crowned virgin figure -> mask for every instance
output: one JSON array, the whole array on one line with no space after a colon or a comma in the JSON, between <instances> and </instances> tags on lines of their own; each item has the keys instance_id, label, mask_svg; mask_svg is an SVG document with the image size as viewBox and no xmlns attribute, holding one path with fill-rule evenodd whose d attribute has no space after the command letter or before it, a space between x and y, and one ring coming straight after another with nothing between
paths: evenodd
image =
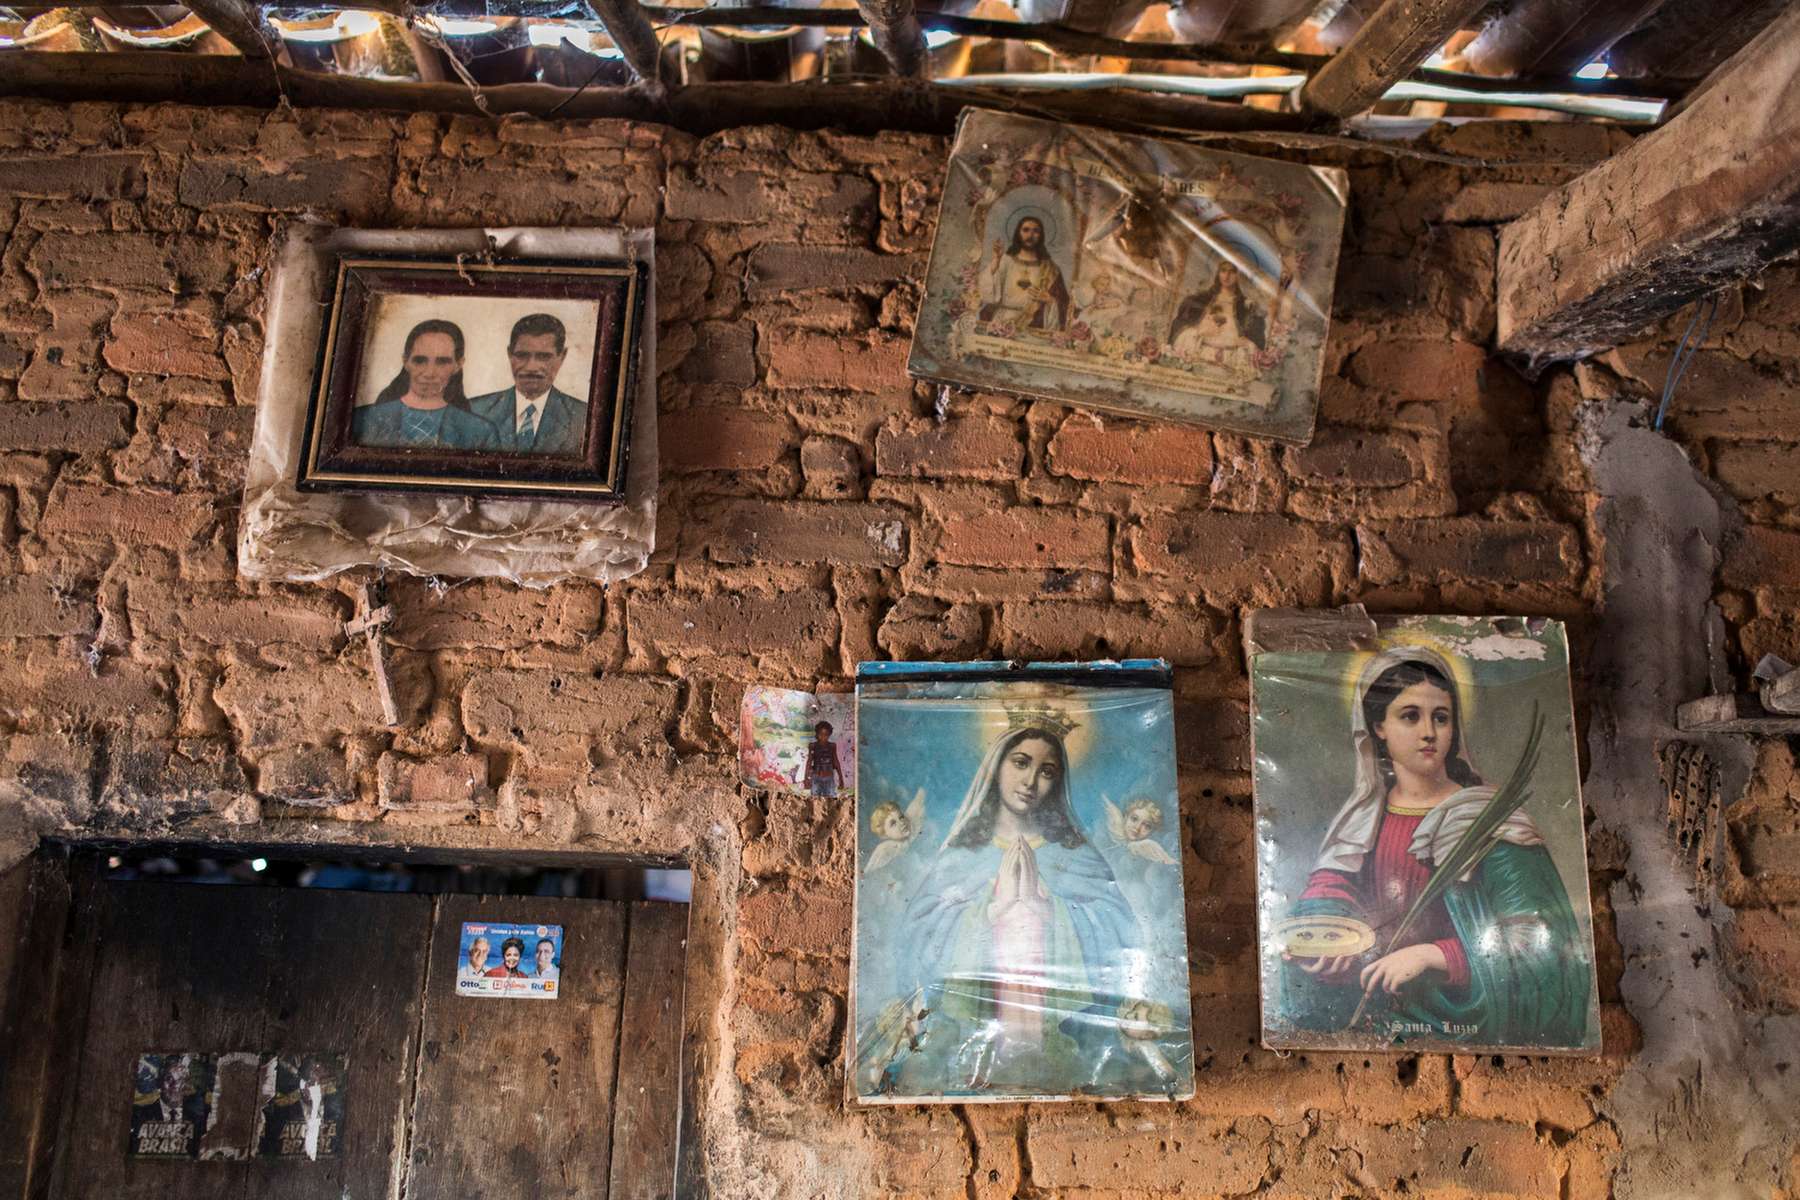
<instances>
[{"instance_id":1,"label":"crowned virgin figure","mask_svg":"<svg viewBox=\"0 0 1800 1200\"><path fill-rule=\"evenodd\" d=\"M1086 837L1072 810L1066 737L1075 726L1064 713L1050 708L1008 708L1009 727L989 746L936 857L908 901L904 924L914 938L917 979L937 1022L956 1021L955 1038L937 1038L940 1053L953 1053L955 1064L944 1064L974 1090L1003 1086L1022 1090L1066 1088L1090 1046L1116 1030L1122 954L1139 943L1138 923L1106 860Z\"/></svg>"},{"instance_id":2,"label":"crowned virgin figure","mask_svg":"<svg viewBox=\"0 0 1800 1200\"><path fill-rule=\"evenodd\" d=\"M1358 679L1350 722L1356 769L1354 787L1326 831L1306 887L1283 923L1282 1016L1296 1029L1336 1032L1367 1028L1392 1041L1415 1035L1486 1045L1510 1044L1577 1047L1587 1045L1593 965L1564 884L1540 833L1524 807L1515 808L1482 837L1481 852L1458 880L1433 879L1478 822L1493 823L1496 788L1486 785L1474 765L1454 673L1444 656L1421 646L1388 649L1367 662ZM1442 889L1415 914L1415 901Z\"/></svg>"}]
</instances>

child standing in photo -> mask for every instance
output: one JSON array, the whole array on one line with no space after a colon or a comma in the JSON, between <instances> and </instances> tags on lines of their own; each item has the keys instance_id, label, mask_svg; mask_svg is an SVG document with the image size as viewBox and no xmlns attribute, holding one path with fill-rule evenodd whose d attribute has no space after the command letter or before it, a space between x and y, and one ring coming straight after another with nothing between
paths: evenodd
<instances>
[{"instance_id":1,"label":"child standing in photo","mask_svg":"<svg viewBox=\"0 0 1800 1200\"><path fill-rule=\"evenodd\" d=\"M805 783L815 798L835 798L844 781L836 745L830 740L834 729L830 722L820 721L814 726L815 738L807 747Z\"/></svg>"}]
</instances>

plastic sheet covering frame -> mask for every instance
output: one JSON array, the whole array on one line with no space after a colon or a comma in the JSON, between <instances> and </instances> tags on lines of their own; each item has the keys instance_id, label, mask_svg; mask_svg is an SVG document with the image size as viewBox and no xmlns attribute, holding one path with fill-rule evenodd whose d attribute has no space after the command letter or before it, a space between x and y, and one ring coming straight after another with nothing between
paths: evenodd
<instances>
[{"instance_id":1,"label":"plastic sheet covering frame","mask_svg":"<svg viewBox=\"0 0 1800 1200\"><path fill-rule=\"evenodd\" d=\"M489 255L514 259L603 259L653 262L654 240L650 230L510 228L386 232L291 225L276 253L254 434L246 474L238 544L239 573L250 579L313 582L356 567L372 566L426 576L497 577L540 588L569 578L610 582L642 571L654 547L657 470L654 271L648 281L624 502L612 506L541 499L487 499L457 496L302 492L296 487L307 409L334 256L347 252Z\"/></svg>"},{"instance_id":2,"label":"plastic sheet covering frame","mask_svg":"<svg viewBox=\"0 0 1800 1200\"><path fill-rule=\"evenodd\" d=\"M1161 659L1086 664L866 663L859 667L857 690L857 849L846 1094L853 1104L1089 1099L1186 1099L1195 1089L1170 669Z\"/></svg>"},{"instance_id":3,"label":"plastic sheet covering frame","mask_svg":"<svg viewBox=\"0 0 1800 1200\"><path fill-rule=\"evenodd\" d=\"M1543 618L1372 616L1353 606L1332 612L1259 611L1250 615L1245 638L1251 678L1259 938L1264 1046L1275 1049L1595 1055L1600 1049L1598 995L1566 633L1561 623Z\"/></svg>"},{"instance_id":4,"label":"plastic sheet covering frame","mask_svg":"<svg viewBox=\"0 0 1800 1200\"><path fill-rule=\"evenodd\" d=\"M972 109L961 119L950 162L907 369L925 379L981 390L997 390L1304 444L1314 429L1348 188L1346 172Z\"/></svg>"}]
</instances>

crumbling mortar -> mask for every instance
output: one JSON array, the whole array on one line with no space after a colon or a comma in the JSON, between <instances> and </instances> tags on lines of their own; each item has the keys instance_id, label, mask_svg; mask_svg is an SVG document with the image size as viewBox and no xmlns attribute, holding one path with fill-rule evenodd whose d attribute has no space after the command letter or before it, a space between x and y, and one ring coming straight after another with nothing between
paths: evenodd
<instances>
[{"instance_id":1,"label":"crumbling mortar","mask_svg":"<svg viewBox=\"0 0 1800 1200\"><path fill-rule=\"evenodd\" d=\"M965 1179L964 1193L967 1200L979 1200L979 1175L983 1169L980 1160L979 1141L966 1105L956 1105L952 1110L963 1129L969 1156L969 1170Z\"/></svg>"},{"instance_id":2,"label":"crumbling mortar","mask_svg":"<svg viewBox=\"0 0 1800 1200\"><path fill-rule=\"evenodd\" d=\"M1594 655L1597 713L1589 732L1591 767L1587 793L1599 827L1614 829L1631 851L1631 869L1614 888L1617 928L1627 967L1620 991L1643 1032L1644 1044L1616 1085L1595 1106L1634 1153L1623 1158L1613 1186L1622 1200L1694 1195L1747 1196L1765 1187L1785 1186L1796 1141L1792 1114L1800 1108L1800 1087L1773 1066L1800 1053L1800 1020L1744 1013L1729 971L1717 961L1689 958L1694 941L1717 944L1730 909L1714 913L1693 903L1688 871L1667 839L1662 812L1640 800L1658 794L1654 746L1671 735L1672 708L1709 687L1725 682L1717 635L1722 619L1711 603L1718 546L1736 519L1732 503L1675 448L1643 426L1643 406L1590 401L1579 413L1583 452L1603 501L1596 515L1609 567L1602 608L1614 635ZM1738 738L1697 738L1723 766L1727 793L1739 794L1749 773L1748 750Z\"/></svg>"}]
</instances>

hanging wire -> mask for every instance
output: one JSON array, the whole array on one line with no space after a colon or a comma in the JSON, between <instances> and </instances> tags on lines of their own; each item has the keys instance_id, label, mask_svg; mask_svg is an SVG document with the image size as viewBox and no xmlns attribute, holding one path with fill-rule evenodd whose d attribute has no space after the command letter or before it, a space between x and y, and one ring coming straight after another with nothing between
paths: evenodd
<instances>
[{"instance_id":1,"label":"hanging wire","mask_svg":"<svg viewBox=\"0 0 1800 1200\"><path fill-rule=\"evenodd\" d=\"M1721 297L1716 293L1706 301L1696 307L1669 366L1657 411L1653 423L1653 429L1659 432L1663 429L1665 418L1676 388L1706 338L1718 310ZM1700 328L1699 336L1689 343L1703 310L1706 314L1705 322Z\"/></svg>"}]
</instances>

